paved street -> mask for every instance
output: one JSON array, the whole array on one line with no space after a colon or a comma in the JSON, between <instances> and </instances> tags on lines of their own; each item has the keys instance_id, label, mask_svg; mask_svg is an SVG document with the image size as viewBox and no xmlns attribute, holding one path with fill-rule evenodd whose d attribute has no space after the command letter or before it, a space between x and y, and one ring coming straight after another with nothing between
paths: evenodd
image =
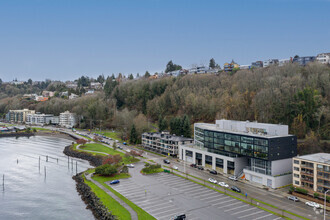
<instances>
[{"instance_id":1,"label":"paved street","mask_svg":"<svg viewBox=\"0 0 330 220\"><path fill-rule=\"evenodd\" d=\"M282 219L277 216L240 201L197 184L171 174L162 173L144 176L138 172L143 168L144 163L140 162L135 167L129 170L133 178L124 179L117 185L111 187L149 213L158 219L169 219L177 214L184 213L187 215L187 219L222 219L226 220L237 219L243 219L252 220L263 219L267 220Z\"/></svg>"}]
</instances>

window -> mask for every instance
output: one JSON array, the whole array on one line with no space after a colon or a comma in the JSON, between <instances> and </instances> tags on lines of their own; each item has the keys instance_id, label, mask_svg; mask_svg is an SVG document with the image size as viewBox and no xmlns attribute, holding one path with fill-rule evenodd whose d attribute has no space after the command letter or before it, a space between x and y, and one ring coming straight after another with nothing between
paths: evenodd
<instances>
[{"instance_id":1,"label":"window","mask_svg":"<svg viewBox=\"0 0 330 220\"><path fill-rule=\"evenodd\" d=\"M299 185L299 181L295 181L295 185Z\"/></svg>"},{"instance_id":2,"label":"window","mask_svg":"<svg viewBox=\"0 0 330 220\"><path fill-rule=\"evenodd\" d=\"M296 178L299 178L299 174L294 174L295 179Z\"/></svg>"},{"instance_id":3,"label":"window","mask_svg":"<svg viewBox=\"0 0 330 220\"><path fill-rule=\"evenodd\" d=\"M299 171L299 167L294 167L295 172L296 171Z\"/></svg>"},{"instance_id":4,"label":"window","mask_svg":"<svg viewBox=\"0 0 330 220\"><path fill-rule=\"evenodd\" d=\"M294 164L299 164L299 160L294 160Z\"/></svg>"}]
</instances>

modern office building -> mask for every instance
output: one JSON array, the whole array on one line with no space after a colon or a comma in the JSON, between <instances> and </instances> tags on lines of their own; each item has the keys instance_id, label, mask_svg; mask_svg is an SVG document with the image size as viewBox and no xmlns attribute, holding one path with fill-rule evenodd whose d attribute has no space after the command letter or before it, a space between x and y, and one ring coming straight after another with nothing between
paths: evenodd
<instances>
[{"instance_id":1,"label":"modern office building","mask_svg":"<svg viewBox=\"0 0 330 220\"><path fill-rule=\"evenodd\" d=\"M66 112L60 113L59 120L59 125L64 127L71 128L75 126L77 122L77 117L75 113L71 113L68 111L64 111Z\"/></svg>"},{"instance_id":2,"label":"modern office building","mask_svg":"<svg viewBox=\"0 0 330 220\"><path fill-rule=\"evenodd\" d=\"M9 110L9 111L6 115L6 121L14 122L25 123L27 118L27 115L30 114L35 114L35 112L34 110L24 109L22 110Z\"/></svg>"},{"instance_id":3,"label":"modern office building","mask_svg":"<svg viewBox=\"0 0 330 220\"><path fill-rule=\"evenodd\" d=\"M27 118L26 123L29 124L38 125L53 124L59 124L59 116L55 116L52 114L45 114L38 113L34 114L27 114Z\"/></svg>"},{"instance_id":4,"label":"modern office building","mask_svg":"<svg viewBox=\"0 0 330 220\"><path fill-rule=\"evenodd\" d=\"M304 66L311 62L315 61L316 59L316 57L314 56L308 56L304 57L297 57L293 58L293 63L297 63L302 66Z\"/></svg>"},{"instance_id":5,"label":"modern office building","mask_svg":"<svg viewBox=\"0 0 330 220\"><path fill-rule=\"evenodd\" d=\"M288 134L288 125L269 124L245 121L217 120L215 124L195 123L194 128L194 144L179 146L179 158L186 161L200 165L227 174L232 174L241 178L273 188L277 188L292 183L292 157L297 156L297 140L296 136Z\"/></svg>"},{"instance_id":6,"label":"modern office building","mask_svg":"<svg viewBox=\"0 0 330 220\"><path fill-rule=\"evenodd\" d=\"M330 64L330 53L320 53L322 54L318 54L316 58L317 61L323 64Z\"/></svg>"},{"instance_id":7,"label":"modern office building","mask_svg":"<svg viewBox=\"0 0 330 220\"><path fill-rule=\"evenodd\" d=\"M158 133L160 132L147 133L147 132L142 134L142 146L147 149L152 151L166 155L177 156L178 154L178 148L179 144L184 144L193 143L193 139L169 134L169 132L164 132Z\"/></svg>"},{"instance_id":8,"label":"modern office building","mask_svg":"<svg viewBox=\"0 0 330 220\"><path fill-rule=\"evenodd\" d=\"M293 186L302 188L307 189L311 193L316 192L323 193L330 189L330 154L326 153L317 153L308 155L293 157Z\"/></svg>"}]
</instances>

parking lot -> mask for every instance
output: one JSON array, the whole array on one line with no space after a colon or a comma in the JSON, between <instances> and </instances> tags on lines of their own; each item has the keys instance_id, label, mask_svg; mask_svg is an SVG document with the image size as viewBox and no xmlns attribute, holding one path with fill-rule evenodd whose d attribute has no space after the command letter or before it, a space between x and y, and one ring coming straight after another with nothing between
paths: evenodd
<instances>
[{"instance_id":1,"label":"parking lot","mask_svg":"<svg viewBox=\"0 0 330 220\"><path fill-rule=\"evenodd\" d=\"M193 219L245 219L249 220L268 219L273 220L281 218L265 211L245 203L192 182L171 174L161 173L152 175L144 176L137 172L136 171L140 170L137 166L132 173L133 178L125 179L121 180L120 184L111 186L115 190L158 219L169 219L178 214L185 213L188 220Z\"/></svg>"}]
</instances>

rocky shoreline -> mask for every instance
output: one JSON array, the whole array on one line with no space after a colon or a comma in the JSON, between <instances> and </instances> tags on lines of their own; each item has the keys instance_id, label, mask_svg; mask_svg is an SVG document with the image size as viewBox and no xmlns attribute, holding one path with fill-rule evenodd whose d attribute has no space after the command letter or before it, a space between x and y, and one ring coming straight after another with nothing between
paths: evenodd
<instances>
[{"instance_id":1,"label":"rocky shoreline","mask_svg":"<svg viewBox=\"0 0 330 220\"><path fill-rule=\"evenodd\" d=\"M65 146L63 153L68 156L73 157L79 158L82 159L89 161L89 162L91 165L96 167L102 165L102 162L103 160L101 156L94 156L88 153L83 152L79 152L72 149L72 146L67 146L66 148Z\"/></svg>"},{"instance_id":2,"label":"rocky shoreline","mask_svg":"<svg viewBox=\"0 0 330 220\"><path fill-rule=\"evenodd\" d=\"M80 173L72 177L76 182L76 188L83 201L87 204L87 209L91 210L95 218L95 219L106 220L113 220L117 219L116 216L112 215L102 203L100 200L91 189L84 181L83 176L82 178L83 173Z\"/></svg>"}]
</instances>

